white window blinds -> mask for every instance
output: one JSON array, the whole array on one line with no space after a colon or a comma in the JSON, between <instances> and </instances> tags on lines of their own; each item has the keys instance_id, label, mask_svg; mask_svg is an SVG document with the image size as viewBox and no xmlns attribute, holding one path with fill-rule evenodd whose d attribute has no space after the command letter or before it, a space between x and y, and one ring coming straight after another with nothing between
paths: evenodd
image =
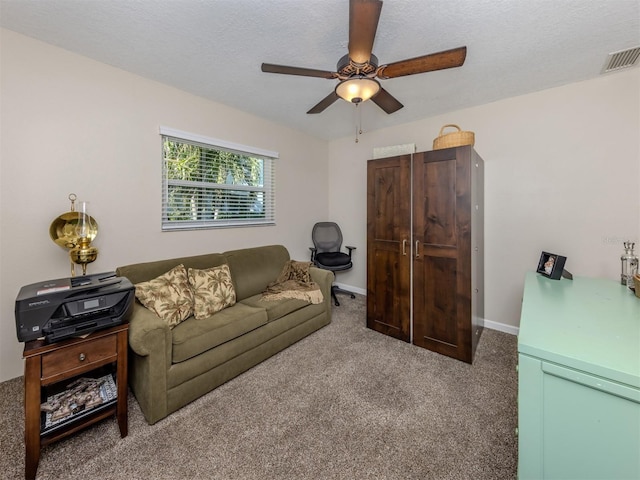
<instances>
[{"instance_id":1,"label":"white window blinds","mask_svg":"<svg viewBox=\"0 0 640 480\"><path fill-rule=\"evenodd\" d=\"M173 230L242 226L271 225L275 223L275 161L277 153L244 146L161 127L163 165L162 230Z\"/></svg>"}]
</instances>

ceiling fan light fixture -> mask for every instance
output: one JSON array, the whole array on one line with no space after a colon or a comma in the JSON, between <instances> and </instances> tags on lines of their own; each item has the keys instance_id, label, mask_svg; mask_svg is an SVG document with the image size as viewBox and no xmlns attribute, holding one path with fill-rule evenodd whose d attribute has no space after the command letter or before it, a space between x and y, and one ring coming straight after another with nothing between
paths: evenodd
<instances>
[{"instance_id":1,"label":"ceiling fan light fixture","mask_svg":"<svg viewBox=\"0 0 640 480\"><path fill-rule=\"evenodd\" d=\"M335 93L341 98L352 103L360 103L370 99L378 93L381 87L377 81L371 78L362 76L350 78L341 82L336 86Z\"/></svg>"}]
</instances>

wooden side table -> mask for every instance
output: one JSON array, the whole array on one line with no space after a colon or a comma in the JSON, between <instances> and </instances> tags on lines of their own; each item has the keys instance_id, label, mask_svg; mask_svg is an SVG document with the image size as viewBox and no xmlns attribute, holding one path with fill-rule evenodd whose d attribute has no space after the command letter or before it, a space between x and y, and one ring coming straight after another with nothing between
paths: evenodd
<instances>
[{"instance_id":1,"label":"wooden side table","mask_svg":"<svg viewBox=\"0 0 640 480\"><path fill-rule=\"evenodd\" d=\"M41 447L71 435L86 427L112 415L116 415L121 436L126 437L128 432L127 387L127 368L128 322L111 328L94 332L84 338L75 338L49 344L41 340L27 342L24 349L25 369L24 381L25 385L25 479L30 480L35 478L39 461ZM54 388L59 384L64 386L73 378L104 368L112 365L111 371L116 373L117 396L116 400L74 416L54 428L42 429L40 404L46 400L44 393L47 388Z\"/></svg>"}]
</instances>

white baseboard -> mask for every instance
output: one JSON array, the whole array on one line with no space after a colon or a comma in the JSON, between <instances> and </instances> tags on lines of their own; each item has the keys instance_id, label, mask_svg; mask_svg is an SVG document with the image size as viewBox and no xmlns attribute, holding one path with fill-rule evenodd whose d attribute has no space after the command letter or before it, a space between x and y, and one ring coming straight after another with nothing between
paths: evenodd
<instances>
[{"instance_id":1,"label":"white baseboard","mask_svg":"<svg viewBox=\"0 0 640 480\"><path fill-rule=\"evenodd\" d=\"M495 330L517 336L519 332L519 327L517 327L485 319L484 320L484 327L486 328Z\"/></svg>"},{"instance_id":2,"label":"white baseboard","mask_svg":"<svg viewBox=\"0 0 640 480\"><path fill-rule=\"evenodd\" d=\"M519 331L519 327L514 326L501 323L485 319L484 320L484 327L490 329L500 331L509 334L518 336ZM349 285L339 283L335 283L335 285L347 291L366 296L366 290L361 288L356 287Z\"/></svg>"},{"instance_id":3,"label":"white baseboard","mask_svg":"<svg viewBox=\"0 0 640 480\"><path fill-rule=\"evenodd\" d=\"M366 296L366 289L364 289L356 287L349 285L334 282L334 285L338 287L347 291Z\"/></svg>"}]
</instances>

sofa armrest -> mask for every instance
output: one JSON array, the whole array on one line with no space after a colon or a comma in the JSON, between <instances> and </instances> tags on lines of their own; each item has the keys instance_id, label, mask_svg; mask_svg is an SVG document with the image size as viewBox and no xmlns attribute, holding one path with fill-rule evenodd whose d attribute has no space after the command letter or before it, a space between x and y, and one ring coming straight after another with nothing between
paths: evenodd
<instances>
[{"instance_id":1,"label":"sofa armrest","mask_svg":"<svg viewBox=\"0 0 640 480\"><path fill-rule=\"evenodd\" d=\"M163 365L166 369L170 366L172 339L171 329L167 324L153 312L149 310L136 301L129 322L129 345L133 352L140 356L153 356L161 355L163 358Z\"/></svg>"},{"instance_id":2,"label":"sofa armrest","mask_svg":"<svg viewBox=\"0 0 640 480\"><path fill-rule=\"evenodd\" d=\"M334 273L330 271L311 266L310 269L311 280L319 285L321 289L324 299L325 306L330 318L331 314L331 287L335 277Z\"/></svg>"},{"instance_id":3,"label":"sofa armrest","mask_svg":"<svg viewBox=\"0 0 640 480\"><path fill-rule=\"evenodd\" d=\"M129 345L131 352L129 359L129 384L149 424L153 424L167 415L167 379L168 371L171 365L172 351L172 332L168 325L154 313L146 308L136 301L129 322Z\"/></svg>"}]
</instances>

